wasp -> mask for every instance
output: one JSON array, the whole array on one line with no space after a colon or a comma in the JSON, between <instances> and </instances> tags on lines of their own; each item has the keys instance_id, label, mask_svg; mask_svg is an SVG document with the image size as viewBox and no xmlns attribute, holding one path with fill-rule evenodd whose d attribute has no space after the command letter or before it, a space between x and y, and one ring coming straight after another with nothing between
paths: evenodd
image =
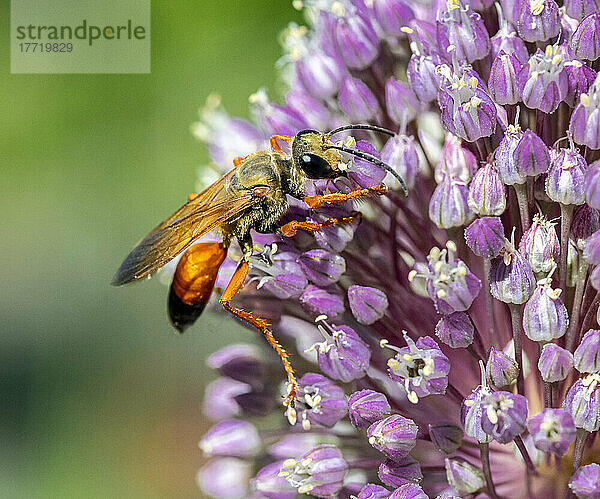
<instances>
[{"instance_id":1,"label":"wasp","mask_svg":"<svg viewBox=\"0 0 600 499\"><path fill-rule=\"evenodd\" d=\"M139 280L152 274L183 252L175 270L168 298L168 315L174 327L181 333L195 322L204 309L211 295L219 269L225 258L232 240L237 240L242 256L232 277L220 299L221 305L234 316L259 330L279 356L287 373L288 393L284 403L288 408L288 418L293 419L296 394L296 378L287 353L275 339L267 321L247 311L232 306L231 301L244 284L250 266L249 262L254 248L250 231L291 237L299 230L314 232L332 224L348 223L361 214L355 213L347 217L326 219L323 223L292 221L282 226L277 225L288 208L287 195L304 201L309 208L316 209L327 203L340 203L370 195L382 195L388 192L384 184L345 193L331 193L306 197L305 183L310 179L333 179L346 176L346 166L341 157L340 151L381 166L395 176L407 195L406 185L400 176L390 167L372 155L340 143L333 144L329 139L332 135L348 130L368 130L394 136L393 132L384 128L368 125L346 125L324 133L314 130L302 130L294 136L273 135L269 139L270 150L261 151L233 160L234 168L199 194L190 194L187 203L148 234L127 256L114 276L112 284L118 286ZM218 230L222 236L222 242L195 242L210 230ZM287 153L282 149L280 142L287 144Z\"/></svg>"}]
</instances>

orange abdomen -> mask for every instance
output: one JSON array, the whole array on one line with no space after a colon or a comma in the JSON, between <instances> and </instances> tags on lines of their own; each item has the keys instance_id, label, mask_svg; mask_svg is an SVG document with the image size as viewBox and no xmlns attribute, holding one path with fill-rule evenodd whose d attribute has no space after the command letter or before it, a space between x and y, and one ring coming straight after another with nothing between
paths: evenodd
<instances>
[{"instance_id":1,"label":"orange abdomen","mask_svg":"<svg viewBox=\"0 0 600 499\"><path fill-rule=\"evenodd\" d=\"M204 309L211 295L219 269L226 256L227 252L221 243L213 242L209 243L199 243L186 250L178 263L172 282L168 300L168 315L175 328L182 332L194 323Z\"/></svg>"}]
</instances>

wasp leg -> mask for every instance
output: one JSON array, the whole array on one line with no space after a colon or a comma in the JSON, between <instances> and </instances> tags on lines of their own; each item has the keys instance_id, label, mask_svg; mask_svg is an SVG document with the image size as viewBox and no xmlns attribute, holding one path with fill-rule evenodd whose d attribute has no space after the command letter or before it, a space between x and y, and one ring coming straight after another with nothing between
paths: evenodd
<instances>
[{"instance_id":1,"label":"wasp leg","mask_svg":"<svg viewBox=\"0 0 600 499\"><path fill-rule=\"evenodd\" d=\"M255 316L251 313L239 308L231 307L230 302L243 285L249 269L248 259L250 255L245 254L235 271L220 300L224 309L236 317L259 330L265 337L271 346L279 356L282 362L288 378L288 394L283 404L293 409L296 398L297 382L294 370L289 360L289 356L285 349L278 343L269 327L269 323L264 319Z\"/></svg>"},{"instance_id":2,"label":"wasp leg","mask_svg":"<svg viewBox=\"0 0 600 499\"><path fill-rule=\"evenodd\" d=\"M246 157L235 157L233 160L234 167L236 167L240 165L245 158Z\"/></svg>"},{"instance_id":3,"label":"wasp leg","mask_svg":"<svg viewBox=\"0 0 600 499\"><path fill-rule=\"evenodd\" d=\"M272 150L280 153L283 152L277 141L277 140L281 140L285 142L288 142L292 140L292 137L281 135L274 135L269 138L270 146Z\"/></svg>"},{"instance_id":4,"label":"wasp leg","mask_svg":"<svg viewBox=\"0 0 600 499\"><path fill-rule=\"evenodd\" d=\"M388 188L384 184L350 192L346 194L338 193L333 193L324 195L310 196L304 197L304 202L312 209L318 208L327 203L342 203L353 199L370 196L371 195L383 195L388 192Z\"/></svg>"},{"instance_id":5,"label":"wasp leg","mask_svg":"<svg viewBox=\"0 0 600 499\"><path fill-rule=\"evenodd\" d=\"M285 237L292 237L296 235L298 228L310 232L315 232L320 231L324 228L333 225L349 224L362 218L362 214L359 212L353 212L352 214L346 217L332 218L327 219L321 223L311 222L292 221L284 225L277 230L277 232Z\"/></svg>"}]
</instances>

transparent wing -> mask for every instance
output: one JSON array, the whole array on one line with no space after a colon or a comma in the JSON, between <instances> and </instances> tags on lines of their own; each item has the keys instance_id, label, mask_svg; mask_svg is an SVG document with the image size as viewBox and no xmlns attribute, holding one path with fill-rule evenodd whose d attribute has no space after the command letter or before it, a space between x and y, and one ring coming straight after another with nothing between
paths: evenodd
<instances>
[{"instance_id":1,"label":"transparent wing","mask_svg":"<svg viewBox=\"0 0 600 499\"><path fill-rule=\"evenodd\" d=\"M236 218L246 209L259 201L253 194L251 190L231 191L227 189L230 179L236 170L234 169L213 184L195 198L187 203L148 234L127 256L116 273L112 281L112 285L122 285L142 278L155 272L192 244L198 238L225 222Z\"/></svg>"}]
</instances>

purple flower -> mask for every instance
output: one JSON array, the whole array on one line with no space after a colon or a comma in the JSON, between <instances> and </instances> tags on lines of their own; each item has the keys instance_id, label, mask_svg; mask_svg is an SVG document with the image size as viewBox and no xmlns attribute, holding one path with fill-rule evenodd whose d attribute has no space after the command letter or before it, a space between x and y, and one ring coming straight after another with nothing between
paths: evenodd
<instances>
[{"instance_id":1,"label":"purple flower","mask_svg":"<svg viewBox=\"0 0 600 499\"><path fill-rule=\"evenodd\" d=\"M574 366L580 373L590 373L600 371L600 330L591 330L586 332L574 353Z\"/></svg>"},{"instance_id":2,"label":"purple flower","mask_svg":"<svg viewBox=\"0 0 600 499\"><path fill-rule=\"evenodd\" d=\"M517 104L521 99L521 92L517 81L517 77L523 65L516 55L506 53L502 50L494 60L492 66L488 85L491 96L495 102L502 105L507 104Z\"/></svg>"},{"instance_id":3,"label":"purple flower","mask_svg":"<svg viewBox=\"0 0 600 499\"><path fill-rule=\"evenodd\" d=\"M385 88L385 98L387 111L391 119L396 123L401 125L405 124L414 119L417 113L419 106L415 96L413 92L407 84L396 80L393 78L389 78L386 83Z\"/></svg>"},{"instance_id":4,"label":"purple flower","mask_svg":"<svg viewBox=\"0 0 600 499\"><path fill-rule=\"evenodd\" d=\"M571 387L566 395L563 403L563 407L573 418L576 427L581 428L589 432L594 432L600 430L600 374L596 373L592 373L578 380Z\"/></svg>"},{"instance_id":5,"label":"purple flower","mask_svg":"<svg viewBox=\"0 0 600 499\"><path fill-rule=\"evenodd\" d=\"M390 405L384 394L367 389L355 392L348 398L348 413L350 421L355 427L363 429L391 414L391 409Z\"/></svg>"},{"instance_id":6,"label":"purple flower","mask_svg":"<svg viewBox=\"0 0 600 499\"><path fill-rule=\"evenodd\" d=\"M550 342L563 336L566 332L569 321L567 309L560 297L562 289L551 289L551 279L547 278L539 281L537 286L533 294L526 304L523 311L523 329L525 333L531 340L539 342Z\"/></svg>"},{"instance_id":7,"label":"purple flower","mask_svg":"<svg viewBox=\"0 0 600 499\"><path fill-rule=\"evenodd\" d=\"M504 211L506 207L506 200L505 187L501 180L498 172L492 162L487 162L483 167L478 170L469 186L468 205L471 210L481 216L494 216L501 215Z\"/></svg>"},{"instance_id":8,"label":"purple flower","mask_svg":"<svg viewBox=\"0 0 600 499\"><path fill-rule=\"evenodd\" d=\"M567 377L573 367L573 354L553 343L548 343L543 346L538 363L538 368L544 381L549 382L554 382L561 381Z\"/></svg>"},{"instance_id":9,"label":"purple flower","mask_svg":"<svg viewBox=\"0 0 600 499\"><path fill-rule=\"evenodd\" d=\"M566 453L569 446L575 437L576 431L571 415L560 409L545 409L545 410L530 418L527 423L528 430L532 436L536 448L544 452L550 452L561 458Z\"/></svg>"},{"instance_id":10,"label":"purple flower","mask_svg":"<svg viewBox=\"0 0 600 499\"><path fill-rule=\"evenodd\" d=\"M316 316L321 315L325 315L329 317L334 317L343 312L344 308L343 299L338 295L313 285L309 285L304 291L302 295L299 299L305 309Z\"/></svg>"},{"instance_id":11,"label":"purple flower","mask_svg":"<svg viewBox=\"0 0 600 499\"><path fill-rule=\"evenodd\" d=\"M518 86L522 96L523 103L531 109L538 109L544 113L553 113L567 96L569 88L568 76L565 70L564 49L557 45L547 45L545 52L539 50L531 56L528 63L523 66L517 77ZM553 4L553 0L548 0Z\"/></svg>"},{"instance_id":12,"label":"purple flower","mask_svg":"<svg viewBox=\"0 0 600 499\"><path fill-rule=\"evenodd\" d=\"M477 160L473 153L463 146L461 139L451 134L447 134L439 161L435 170L435 179L437 183L441 183L448 176L465 183L468 183L475 173L477 169Z\"/></svg>"},{"instance_id":13,"label":"purple flower","mask_svg":"<svg viewBox=\"0 0 600 499\"><path fill-rule=\"evenodd\" d=\"M484 431L482 424L483 420L483 414L486 409L483 402L491 393L490 389L485 383L485 378L484 383L476 388L463 402L461 409L461 421L466 435L475 439L480 443L489 443L492 439L490 435Z\"/></svg>"},{"instance_id":14,"label":"purple flower","mask_svg":"<svg viewBox=\"0 0 600 499\"><path fill-rule=\"evenodd\" d=\"M465 183L450 176L446 175L443 180L436 188L431 198L429 206L429 217L439 228L449 228L463 225L471 220L473 215L467 204L468 189Z\"/></svg>"},{"instance_id":15,"label":"purple flower","mask_svg":"<svg viewBox=\"0 0 600 499\"><path fill-rule=\"evenodd\" d=\"M465 230L465 239L468 246L476 255L485 258L492 258L498 256L505 245L504 229L500 218L496 217L485 217L474 220Z\"/></svg>"},{"instance_id":16,"label":"purple flower","mask_svg":"<svg viewBox=\"0 0 600 499\"><path fill-rule=\"evenodd\" d=\"M318 374L308 373L298 380L298 401L296 405L297 418L302 422L303 428L308 429L313 425L317 425L327 427L331 427L346 415L347 410L347 406L343 390L330 380Z\"/></svg>"},{"instance_id":17,"label":"purple flower","mask_svg":"<svg viewBox=\"0 0 600 499\"><path fill-rule=\"evenodd\" d=\"M590 14L594 12L598 12L600 9L600 4L595 0L567 0L563 3L566 9L566 12L570 17L580 21L585 17Z\"/></svg>"},{"instance_id":18,"label":"purple flower","mask_svg":"<svg viewBox=\"0 0 600 499\"><path fill-rule=\"evenodd\" d=\"M480 15L472 10L468 5L464 6L457 2L450 2L447 9L438 11L438 21L436 22L437 32L437 39L441 49L442 54L447 54L447 50L450 45L454 47L456 56L459 61L466 61L470 63L476 60L484 58L490 50L490 42L489 35L482 20Z\"/></svg>"},{"instance_id":19,"label":"purple flower","mask_svg":"<svg viewBox=\"0 0 600 499\"><path fill-rule=\"evenodd\" d=\"M600 230L600 211L589 206L589 202L575 207L573 211L573 216L570 230L571 234L571 238L579 244L579 240L586 240L596 231ZM586 187L589 185L586 179ZM586 172L589 171L589 166Z\"/></svg>"},{"instance_id":20,"label":"purple flower","mask_svg":"<svg viewBox=\"0 0 600 499\"><path fill-rule=\"evenodd\" d=\"M414 18L414 14L408 3L400 0L380 0L372 2L369 6L371 17L384 34L391 37L399 37L403 33L402 28L407 25Z\"/></svg>"},{"instance_id":21,"label":"purple flower","mask_svg":"<svg viewBox=\"0 0 600 499\"><path fill-rule=\"evenodd\" d=\"M292 499L297 496L296 489L284 477L278 476L284 462L281 460L269 464L262 468L251 482L253 490L258 491L261 495L270 499Z\"/></svg>"},{"instance_id":22,"label":"purple flower","mask_svg":"<svg viewBox=\"0 0 600 499\"><path fill-rule=\"evenodd\" d=\"M516 382L519 371L519 367L515 360L502 351L492 347L490 350L486 366L486 375L489 382L494 386L498 388L508 388Z\"/></svg>"},{"instance_id":23,"label":"purple flower","mask_svg":"<svg viewBox=\"0 0 600 499\"><path fill-rule=\"evenodd\" d=\"M514 249L511 244L507 244L502 254L492 261L490 273L490 293L497 299L505 303L521 304L527 301L533 295L535 288L535 280L530 265L520 252Z\"/></svg>"},{"instance_id":24,"label":"purple flower","mask_svg":"<svg viewBox=\"0 0 600 499\"><path fill-rule=\"evenodd\" d=\"M579 102L576 106L571 115L569 126L574 142L578 144L585 145L593 149L600 149L600 78L597 77L586 93L581 94Z\"/></svg>"},{"instance_id":25,"label":"purple flower","mask_svg":"<svg viewBox=\"0 0 600 499\"><path fill-rule=\"evenodd\" d=\"M524 42L517 36L516 32L509 27L508 23L500 21L500 30L491 38L491 51L492 59L495 60L501 52L503 52L508 55L514 55L518 60L522 64L526 63L530 57Z\"/></svg>"},{"instance_id":26,"label":"purple flower","mask_svg":"<svg viewBox=\"0 0 600 499\"><path fill-rule=\"evenodd\" d=\"M381 152L381 160L387 164L392 166L397 173L404 181L408 189L413 189L417 173L418 163L418 154L414 142L414 138L402 134L398 134L387 141Z\"/></svg>"},{"instance_id":27,"label":"purple flower","mask_svg":"<svg viewBox=\"0 0 600 499\"><path fill-rule=\"evenodd\" d=\"M219 423L211 428L204 436L199 444L200 449L208 456L227 456L244 458L254 456L259 452L261 444L260 438L257 430L253 425L248 422L240 420L227 420Z\"/></svg>"},{"instance_id":28,"label":"purple flower","mask_svg":"<svg viewBox=\"0 0 600 499\"><path fill-rule=\"evenodd\" d=\"M318 50L313 50L308 53L300 60L296 64L296 75L299 81L306 90L315 98L328 98L336 94L340 88L345 75L345 69L340 61L336 58L328 55Z\"/></svg>"},{"instance_id":29,"label":"purple flower","mask_svg":"<svg viewBox=\"0 0 600 499\"><path fill-rule=\"evenodd\" d=\"M593 61L600 57L600 17L598 13L593 13L583 19L572 36L570 42L570 46L576 57L580 59Z\"/></svg>"},{"instance_id":30,"label":"purple flower","mask_svg":"<svg viewBox=\"0 0 600 499\"><path fill-rule=\"evenodd\" d=\"M279 476L285 478L301 495L306 493L318 497L331 497L341 489L343 480L348 470L348 466L341 453L334 445L320 445L298 458L285 460L282 464Z\"/></svg>"},{"instance_id":31,"label":"purple flower","mask_svg":"<svg viewBox=\"0 0 600 499\"><path fill-rule=\"evenodd\" d=\"M468 315L464 312L455 312L448 315L443 316L438 322L435 329L436 335L443 343L453 348L465 348L472 344L474 336L474 327Z\"/></svg>"},{"instance_id":32,"label":"purple flower","mask_svg":"<svg viewBox=\"0 0 600 499\"><path fill-rule=\"evenodd\" d=\"M519 250L524 257L528 260L532 270L535 273L543 272L547 273L551 271L558 261L560 252L560 244L554 227L555 223L550 222L543 216L536 214L530 227L523 235L519 244Z\"/></svg>"},{"instance_id":33,"label":"purple flower","mask_svg":"<svg viewBox=\"0 0 600 499\"><path fill-rule=\"evenodd\" d=\"M591 235L586 241L583 251L583 256L587 262L591 264L596 265L600 264L600 229Z\"/></svg>"},{"instance_id":34,"label":"purple flower","mask_svg":"<svg viewBox=\"0 0 600 499\"><path fill-rule=\"evenodd\" d=\"M401 486L393 492L389 497L391 499L428 499L428 497L419 485L411 483L409 483Z\"/></svg>"},{"instance_id":35,"label":"purple flower","mask_svg":"<svg viewBox=\"0 0 600 499\"><path fill-rule=\"evenodd\" d=\"M435 445L436 449L445 454L453 454L461 445L464 434L462 428L450 423L443 423L439 424L428 424L429 435L433 444Z\"/></svg>"},{"instance_id":36,"label":"purple flower","mask_svg":"<svg viewBox=\"0 0 600 499\"><path fill-rule=\"evenodd\" d=\"M565 100L570 107L576 106L580 101L581 95L586 92L596 79L597 73L592 69L579 60L569 54L570 61L565 64L565 69L568 75L569 87L568 93Z\"/></svg>"},{"instance_id":37,"label":"purple flower","mask_svg":"<svg viewBox=\"0 0 600 499\"><path fill-rule=\"evenodd\" d=\"M349 167L347 173L348 179L354 184L357 189L368 187L381 184L386 175L386 171L378 165L354 157L353 163ZM356 149L367 153L374 157L379 158L379 154L375 148L367 141L358 141L356 144Z\"/></svg>"},{"instance_id":38,"label":"purple flower","mask_svg":"<svg viewBox=\"0 0 600 499\"><path fill-rule=\"evenodd\" d=\"M197 475L196 479L199 486L206 495L219 498L237 498L248 497L249 488L249 484L251 476L251 465L246 461L232 457L219 457L210 460L200 470Z\"/></svg>"},{"instance_id":39,"label":"purple flower","mask_svg":"<svg viewBox=\"0 0 600 499\"><path fill-rule=\"evenodd\" d=\"M252 386L260 386L264 383L266 374L266 366L263 353L259 348L254 345L246 344L233 344L223 348L209 356L207 360L207 364L210 368L215 369L222 375Z\"/></svg>"},{"instance_id":40,"label":"purple flower","mask_svg":"<svg viewBox=\"0 0 600 499\"><path fill-rule=\"evenodd\" d=\"M589 206L596 209L600 209L600 161L596 161L588 166L586 172L584 185L586 201Z\"/></svg>"},{"instance_id":41,"label":"purple flower","mask_svg":"<svg viewBox=\"0 0 600 499\"><path fill-rule=\"evenodd\" d=\"M527 399L521 395L514 395L511 393L503 391L498 391L487 396L482 402L484 409L482 416L482 429L494 439L501 443L507 443L511 441L525 430L527 415Z\"/></svg>"},{"instance_id":42,"label":"purple flower","mask_svg":"<svg viewBox=\"0 0 600 499\"><path fill-rule=\"evenodd\" d=\"M416 443L418 428L414 421L399 415L395 414L383 419L369 426L367 430L367 436L371 445L375 448L396 461L405 458Z\"/></svg>"},{"instance_id":43,"label":"purple flower","mask_svg":"<svg viewBox=\"0 0 600 499\"><path fill-rule=\"evenodd\" d=\"M391 487L399 487L408 483L417 483L421 481L423 477L420 467L417 461L416 461L409 456L397 461L390 459L388 459L381 464L378 469L378 476L382 483Z\"/></svg>"},{"instance_id":44,"label":"purple flower","mask_svg":"<svg viewBox=\"0 0 600 499\"><path fill-rule=\"evenodd\" d=\"M578 469L574 474L569 483L569 487L579 499L592 499L597 498L600 494L600 465L593 463Z\"/></svg>"},{"instance_id":45,"label":"purple flower","mask_svg":"<svg viewBox=\"0 0 600 499\"><path fill-rule=\"evenodd\" d=\"M520 37L525 41L530 42L545 41L556 36L560 32L559 11L557 4L552 0L523 0L519 2L520 12L516 24L517 31Z\"/></svg>"},{"instance_id":46,"label":"purple flower","mask_svg":"<svg viewBox=\"0 0 600 499\"><path fill-rule=\"evenodd\" d=\"M417 33L410 28L405 28L410 35L416 34L411 37L413 42L411 46L413 53L409 61L407 69L407 75L410 86L419 100L424 103L432 102L436 99L441 82L441 76L436 72L436 68L441 62L440 57L436 54L425 54Z\"/></svg>"},{"instance_id":47,"label":"purple flower","mask_svg":"<svg viewBox=\"0 0 600 499\"><path fill-rule=\"evenodd\" d=\"M357 499L388 499L390 492L389 490L379 485L371 484L366 484L360 491L356 498Z\"/></svg>"},{"instance_id":48,"label":"purple flower","mask_svg":"<svg viewBox=\"0 0 600 499\"><path fill-rule=\"evenodd\" d=\"M371 23L365 15L349 3L338 2L332 10L334 11L334 20L331 27L333 28L332 34L336 45L336 48L346 66L352 69L362 69L370 65L378 54L378 41L376 33Z\"/></svg>"},{"instance_id":49,"label":"purple flower","mask_svg":"<svg viewBox=\"0 0 600 499\"><path fill-rule=\"evenodd\" d=\"M325 374L334 379L344 382L349 382L363 377L369 365L370 353L368 345L358 336L354 330L347 326L330 326L323 321L318 326L326 340L311 347L317 350L319 367Z\"/></svg>"},{"instance_id":50,"label":"purple flower","mask_svg":"<svg viewBox=\"0 0 600 499\"><path fill-rule=\"evenodd\" d=\"M371 120L375 116L379 109L376 98L371 91L361 80L349 76L344 79L339 95L338 100L340 107L352 122L358 123Z\"/></svg>"},{"instance_id":51,"label":"purple flower","mask_svg":"<svg viewBox=\"0 0 600 499\"><path fill-rule=\"evenodd\" d=\"M420 397L425 397L429 395L444 394L448 384L448 374L450 370L450 364L448 359L442 352L435 340L428 336L418 338L416 344L405 332L403 336L408 346L397 349L398 353L394 358L388 360L389 373L392 379L402 382L407 394L408 399L413 403L417 403Z\"/></svg>"},{"instance_id":52,"label":"purple flower","mask_svg":"<svg viewBox=\"0 0 600 499\"><path fill-rule=\"evenodd\" d=\"M485 484L484 476L480 469L472 465L466 461L445 458L445 462L446 474L448 482L461 496L468 494L474 494L481 490Z\"/></svg>"},{"instance_id":53,"label":"purple flower","mask_svg":"<svg viewBox=\"0 0 600 499\"><path fill-rule=\"evenodd\" d=\"M409 281L418 276L426 279L426 287L429 297L433 300L437 310L443 314L449 314L456 311L463 311L469 308L478 294L481 287L481 282L469 269L464 262L456 258L457 247L453 241L447 241L445 249L441 250L436 247L432 248L427 258L429 264L427 273L420 274L414 269L409 275Z\"/></svg>"},{"instance_id":54,"label":"purple flower","mask_svg":"<svg viewBox=\"0 0 600 499\"><path fill-rule=\"evenodd\" d=\"M562 204L567 205L571 204L578 205L585 203L585 172L587 165L584 158L573 149L561 149L556 159L552 161L545 185L547 195L553 200Z\"/></svg>"},{"instance_id":55,"label":"purple flower","mask_svg":"<svg viewBox=\"0 0 600 499\"><path fill-rule=\"evenodd\" d=\"M482 87L479 80L468 71L452 71L447 65L441 65L438 70L445 80L440 89L438 96L438 103L441 113L442 124L448 131L470 142L492 135L495 131L497 115L495 106L491 98Z\"/></svg>"},{"instance_id":56,"label":"purple flower","mask_svg":"<svg viewBox=\"0 0 600 499\"><path fill-rule=\"evenodd\" d=\"M346 270L346 263L343 257L337 254L321 249L314 249L303 253L298 259L303 272L314 284L324 286L335 283Z\"/></svg>"},{"instance_id":57,"label":"purple flower","mask_svg":"<svg viewBox=\"0 0 600 499\"><path fill-rule=\"evenodd\" d=\"M348 296L351 312L359 323L369 325L377 321L383 317L388 306L388 300L384 292L378 289L364 286L353 285L348 290Z\"/></svg>"},{"instance_id":58,"label":"purple flower","mask_svg":"<svg viewBox=\"0 0 600 499\"><path fill-rule=\"evenodd\" d=\"M535 176L545 172L550 166L550 157L549 152L543 141L531 130L527 130L523 133L519 126L509 125L495 155L495 164L502 180L506 185L523 184L528 176Z\"/></svg>"}]
</instances>

